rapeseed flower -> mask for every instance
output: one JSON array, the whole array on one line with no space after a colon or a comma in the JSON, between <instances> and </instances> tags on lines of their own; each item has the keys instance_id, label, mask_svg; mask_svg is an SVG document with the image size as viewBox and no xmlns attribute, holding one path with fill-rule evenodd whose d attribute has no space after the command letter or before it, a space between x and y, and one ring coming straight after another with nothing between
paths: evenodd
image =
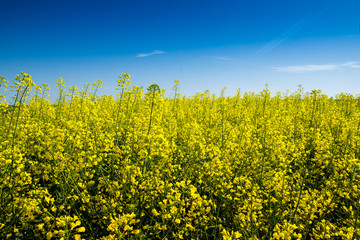
<instances>
[{"instance_id":1,"label":"rapeseed flower","mask_svg":"<svg viewBox=\"0 0 360 240\"><path fill-rule=\"evenodd\" d=\"M29 74L20 73L11 85L6 78L0 76L0 90L13 90L15 103L11 108L4 95L0 95L1 114L0 123L0 189L2 193L0 204L0 235L7 238L68 239L209 239L355 239L359 237L359 198L360 174L359 99L349 94L339 94L336 99L327 97L320 90L305 94L301 87L293 94L272 94L267 88L259 93L238 93L233 97L226 97L223 90L218 96L207 91L190 96L180 96L180 81L175 80L171 97L166 98L162 89L154 83L146 89L132 85L130 74L122 73L117 80L119 92L117 96L96 96L103 83L99 80L93 84L86 83L81 91L75 85L67 89L63 79L58 79L59 97L54 105L46 99L49 89L48 84L36 85Z\"/></svg>"}]
</instances>

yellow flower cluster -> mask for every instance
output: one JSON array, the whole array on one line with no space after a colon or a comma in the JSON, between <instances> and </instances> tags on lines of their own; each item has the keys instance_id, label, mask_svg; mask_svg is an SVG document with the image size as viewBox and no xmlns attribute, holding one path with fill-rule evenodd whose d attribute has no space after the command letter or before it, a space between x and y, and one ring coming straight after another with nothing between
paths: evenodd
<instances>
[{"instance_id":1,"label":"yellow flower cluster","mask_svg":"<svg viewBox=\"0 0 360 240\"><path fill-rule=\"evenodd\" d=\"M360 99L348 94L340 94L335 98L330 98L317 90L304 94L302 87L291 95L278 93L272 96L266 87L261 93L238 93L232 97L225 97L225 89L217 96L207 91L188 97L180 95L180 82L175 80L171 97L165 97L165 91L153 83L146 89L132 85L128 74L119 75L117 96L97 96L97 90L103 86L101 81L85 85L83 91L74 86L67 89L62 78L57 81L58 99L53 105L47 100L49 88L47 84L36 86L29 74L20 73L10 85L5 77L0 76L0 90L13 90L15 94L11 104L1 94L0 160L0 238L9 239L255 239L359 239L360 181Z\"/></svg>"}]
</instances>

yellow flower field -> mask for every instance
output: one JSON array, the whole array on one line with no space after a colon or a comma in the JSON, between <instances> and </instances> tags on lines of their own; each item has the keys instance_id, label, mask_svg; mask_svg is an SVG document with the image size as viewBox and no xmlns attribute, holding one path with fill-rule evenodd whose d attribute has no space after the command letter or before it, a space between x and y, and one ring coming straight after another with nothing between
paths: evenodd
<instances>
[{"instance_id":1,"label":"yellow flower field","mask_svg":"<svg viewBox=\"0 0 360 240\"><path fill-rule=\"evenodd\" d=\"M115 98L96 94L102 83L86 84L83 89L67 87L62 79L57 80L58 100L54 105L47 100L48 84L36 85L28 74L20 73L12 83L0 76L2 92L13 90L14 99L10 100L1 95L0 158L0 238L12 239L290 239L357 239L360 235L359 226L360 152L360 99L348 94L339 94L336 99L328 97L317 90L305 94L301 87L293 94L272 94L266 89L259 93L240 93L226 98L223 90L218 97L208 91L188 97L179 95L179 81L175 80L172 97L165 97L165 91L154 83L146 89L131 85L130 75L122 73L118 80L118 94Z\"/></svg>"}]
</instances>

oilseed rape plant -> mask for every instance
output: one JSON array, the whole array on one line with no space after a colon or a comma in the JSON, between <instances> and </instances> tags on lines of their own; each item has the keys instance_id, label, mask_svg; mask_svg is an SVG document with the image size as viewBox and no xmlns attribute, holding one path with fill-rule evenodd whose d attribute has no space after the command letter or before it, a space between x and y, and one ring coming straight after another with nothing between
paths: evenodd
<instances>
[{"instance_id":1,"label":"oilseed rape plant","mask_svg":"<svg viewBox=\"0 0 360 240\"><path fill-rule=\"evenodd\" d=\"M11 84L5 77L0 76L1 87L0 164L0 239L241 239L359 239L360 151L360 99L348 94L340 94L335 98L327 97L319 89L305 94L301 86L294 94L271 93L267 87L260 93L238 93L231 97L226 97L224 88L218 96L207 91L189 97L180 95L180 82L175 80L171 97L165 97L165 90L153 83L146 89L131 84L130 75L124 73L118 77L117 96L98 96L97 92L103 82L87 83L82 90L74 86L67 88L63 79L57 80L58 100L52 104L48 99L49 85L36 85L29 74L20 73ZM6 90L14 93L14 98L8 99L4 96Z\"/></svg>"}]
</instances>

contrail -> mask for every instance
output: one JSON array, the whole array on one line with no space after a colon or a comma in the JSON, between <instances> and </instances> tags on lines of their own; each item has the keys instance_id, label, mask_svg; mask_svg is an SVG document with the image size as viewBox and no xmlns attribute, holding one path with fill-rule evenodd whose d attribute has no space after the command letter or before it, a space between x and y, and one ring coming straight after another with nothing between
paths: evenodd
<instances>
[{"instance_id":1,"label":"contrail","mask_svg":"<svg viewBox=\"0 0 360 240\"><path fill-rule=\"evenodd\" d=\"M266 54L281 44L299 31L306 26L312 22L321 15L329 9L333 4L334 3L332 3L322 10L315 14L309 15L304 17L298 21L293 25L286 31L276 38L268 43L253 54L246 60L249 61L262 56Z\"/></svg>"}]
</instances>

